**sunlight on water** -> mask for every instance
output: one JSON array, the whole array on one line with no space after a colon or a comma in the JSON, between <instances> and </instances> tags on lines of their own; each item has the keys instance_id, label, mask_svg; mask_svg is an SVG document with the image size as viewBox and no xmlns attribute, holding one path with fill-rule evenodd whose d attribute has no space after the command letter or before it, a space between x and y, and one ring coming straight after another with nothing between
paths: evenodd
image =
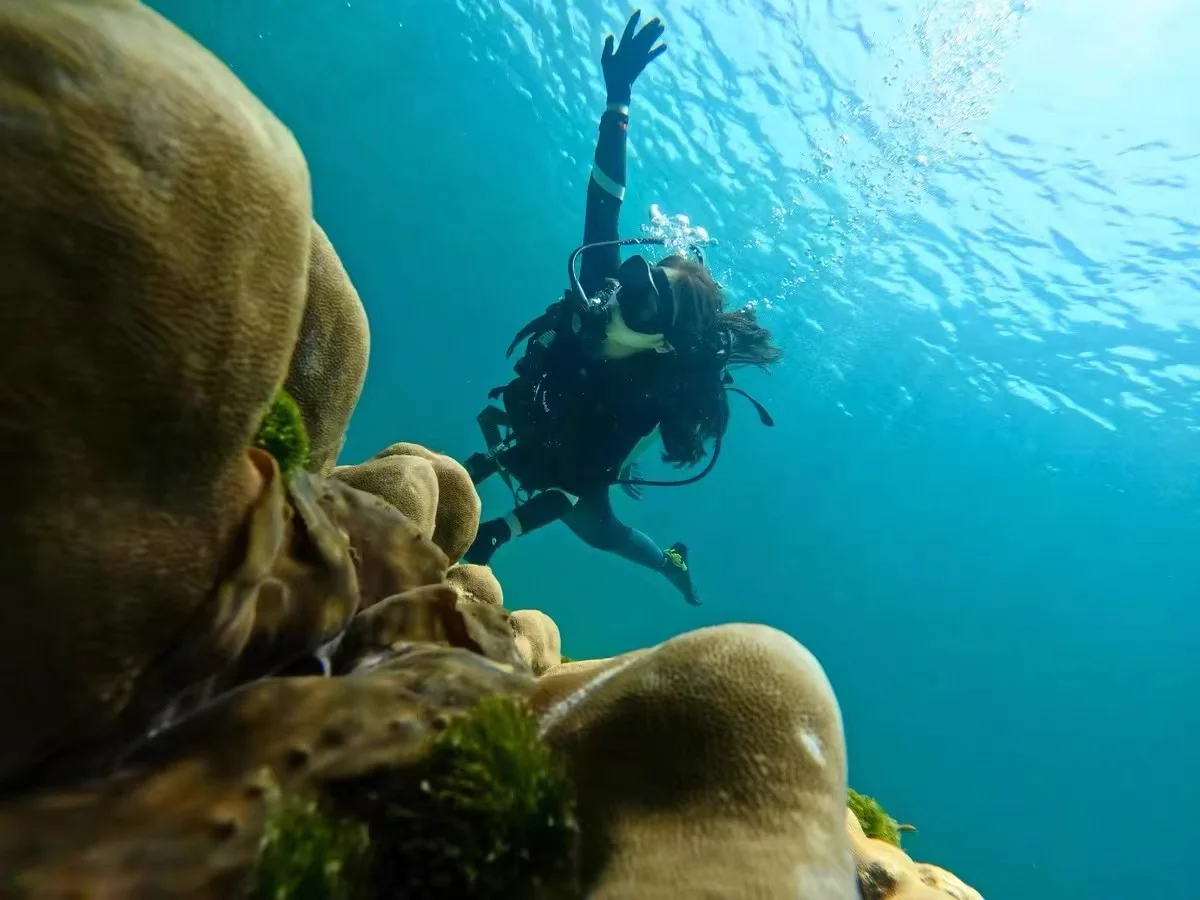
<instances>
[{"instance_id":1,"label":"sunlight on water","mask_svg":"<svg viewBox=\"0 0 1200 900\"><path fill-rule=\"evenodd\" d=\"M979 142L970 127L985 120L991 112L991 104L1006 85L1004 62L1006 50L1018 38L1023 16L1032 6L1028 3L1015 4L1009 0L937 0L922 13L915 25L885 46L894 72L883 79L885 85L896 90L881 96L880 105L897 111L887 115L888 140L899 143L902 136L908 136L907 159L923 167L933 165L951 156L964 142Z\"/></svg>"},{"instance_id":2,"label":"sunlight on water","mask_svg":"<svg viewBox=\"0 0 1200 900\"><path fill-rule=\"evenodd\" d=\"M843 403L839 386L866 360L890 359L893 369L958 382L986 401L1006 397L1110 431L1131 424L1192 429L1197 389L1185 351L1200 325L1200 284L1188 267L1200 250L1188 189L1200 160L1195 127L1175 125L1170 98L1151 99L1137 84L1172 84L1187 97L1176 72L1190 44L1166 40L1182 7L1167 0L1144 6L1016 0L927 0L884 7L845 2L667 0L645 10L667 21L669 53L638 82L631 128L631 197L644 208L654 202L703 223L720 242L709 261L736 301L759 301L791 344L809 383ZM560 116L545 127L577 136L575 165L585 172L599 91L598 51L606 31L618 28L627 12L624 3L460 2L461 9L504 36L505 47L480 50L523 91ZM1140 355L1110 352L1107 347L1141 347Z\"/></svg>"}]
</instances>

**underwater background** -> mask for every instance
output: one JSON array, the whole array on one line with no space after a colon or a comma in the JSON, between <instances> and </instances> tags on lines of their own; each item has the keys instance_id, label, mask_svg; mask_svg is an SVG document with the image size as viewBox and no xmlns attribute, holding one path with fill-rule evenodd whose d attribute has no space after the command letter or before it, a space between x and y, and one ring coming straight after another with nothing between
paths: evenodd
<instances>
[{"instance_id":1,"label":"underwater background","mask_svg":"<svg viewBox=\"0 0 1200 900\"><path fill-rule=\"evenodd\" d=\"M845 718L852 784L919 828L905 850L952 870L990 899L1179 897L1200 802L1200 552L1200 271L1200 119L1195 115L1200 9L1184 0L895 0L666 0L643 8L664 18L670 50L635 84L624 233L638 233L651 203L703 226L721 243L707 257L735 302L755 301L788 355L774 375L739 375L779 423L765 430L739 399L720 463L708 479L684 489L649 489L639 504L615 492L618 513L662 542L687 541L704 606L690 608L657 576L586 548L560 525L510 544L494 561L510 608L541 608L558 622L569 657L611 656L708 623L756 620L787 630L818 655L834 686ZM220 56L297 135L311 166L317 214L361 293L373 330L370 370L341 461L358 462L395 440L413 440L462 458L483 446L473 419L490 389L511 375L503 352L515 330L562 293L567 252L579 241L590 160L604 95L598 60L604 34L621 29L630 7L584 0L159 0L151 3ZM506 513L512 500L496 480L482 488L486 516Z\"/></svg>"}]
</instances>

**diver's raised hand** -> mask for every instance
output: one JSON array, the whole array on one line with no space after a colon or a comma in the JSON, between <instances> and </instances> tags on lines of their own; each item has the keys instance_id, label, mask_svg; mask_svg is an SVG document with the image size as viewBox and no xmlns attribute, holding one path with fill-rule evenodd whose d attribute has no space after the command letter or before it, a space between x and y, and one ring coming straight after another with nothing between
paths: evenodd
<instances>
[{"instance_id":1,"label":"diver's raised hand","mask_svg":"<svg viewBox=\"0 0 1200 900\"><path fill-rule=\"evenodd\" d=\"M650 20L638 31L640 10L635 10L628 21L619 44L614 53L614 35L608 35L605 42L601 62L606 85L608 102L626 104L630 102L633 83L649 63L667 50L666 44L655 45L664 32L664 25L657 17Z\"/></svg>"}]
</instances>

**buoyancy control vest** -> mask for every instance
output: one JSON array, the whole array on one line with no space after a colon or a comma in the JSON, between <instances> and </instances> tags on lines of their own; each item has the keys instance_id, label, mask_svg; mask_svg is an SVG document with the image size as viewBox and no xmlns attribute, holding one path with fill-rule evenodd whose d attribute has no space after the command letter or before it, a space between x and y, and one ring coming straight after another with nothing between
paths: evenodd
<instances>
[{"instance_id":1,"label":"buoyancy control vest","mask_svg":"<svg viewBox=\"0 0 1200 900\"><path fill-rule=\"evenodd\" d=\"M610 483L646 486L676 486L694 483L705 477L717 463L728 418L728 405L722 404L723 415L708 464L700 473L687 478L665 481L618 477L617 469L641 439L652 432L661 419L664 373L671 373L671 354L642 353L622 360L603 359L599 353L608 325L608 309L615 295L615 281L589 310L582 311L569 292L516 332L505 354L510 357L523 340L527 347L514 365L515 379L489 393L489 399L502 399L511 431L508 440L538 449L544 472L512 472L525 487L533 491L552 485L565 466ZM727 364L732 345L732 334L717 334L715 346L706 349L698 372L693 358L692 374L717 389L742 395L753 404L763 425L775 424L764 406L735 386Z\"/></svg>"}]
</instances>

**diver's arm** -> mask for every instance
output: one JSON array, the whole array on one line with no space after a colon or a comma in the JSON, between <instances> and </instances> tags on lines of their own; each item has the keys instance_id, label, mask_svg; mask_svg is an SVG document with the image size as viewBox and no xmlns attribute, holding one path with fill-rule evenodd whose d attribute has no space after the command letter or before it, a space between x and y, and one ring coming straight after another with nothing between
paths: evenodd
<instances>
[{"instance_id":1,"label":"diver's arm","mask_svg":"<svg viewBox=\"0 0 1200 900\"><path fill-rule=\"evenodd\" d=\"M645 452L650 446L660 439L660 433L659 428L657 425L653 430L643 437L639 441L631 451L622 464L620 471L622 478L628 477L626 473L631 471L637 461Z\"/></svg>"},{"instance_id":2,"label":"diver's arm","mask_svg":"<svg viewBox=\"0 0 1200 900\"><path fill-rule=\"evenodd\" d=\"M652 444L660 438L658 425L651 432L641 439L626 458L618 473L617 479L621 486L623 491L634 500L640 500L642 496L641 488L638 483L642 478L636 461L645 451Z\"/></svg>"},{"instance_id":3,"label":"diver's arm","mask_svg":"<svg viewBox=\"0 0 1200 900\"><path fill-rule=\"evenodd\" d=\"M599 124L599 134L587 190L583 243L618 240L619 235L619 216L626 185L626 155L628 115L628 104L609 102ZM620 265L620 249L615 246L587 250L581 256L580 283L589 298L603 289L606 278L615 278Z\"/></svg>"},{"instance_id":4,"label":"diver's arm","mask_svg":"<svg viewBox=\"0 0 1200 900\"><path fill-rule=\"evenodd\" d=\"M666 50L666 46L658 42L665 28L659 18L652 18L639 30L640 12L634 11L627 22L618 46L613 35L607 36L601 58L606 91L607 107L601 119L593 169L588 187L584 234L585 243L617 240L619 212L626 186L626 135L633 84L647 65ZM613 246L585 252L581 261L580 284L590 298L605 286L605 280L616 277L620 264L620 248Z\"/></svg>"}]
</instances>

